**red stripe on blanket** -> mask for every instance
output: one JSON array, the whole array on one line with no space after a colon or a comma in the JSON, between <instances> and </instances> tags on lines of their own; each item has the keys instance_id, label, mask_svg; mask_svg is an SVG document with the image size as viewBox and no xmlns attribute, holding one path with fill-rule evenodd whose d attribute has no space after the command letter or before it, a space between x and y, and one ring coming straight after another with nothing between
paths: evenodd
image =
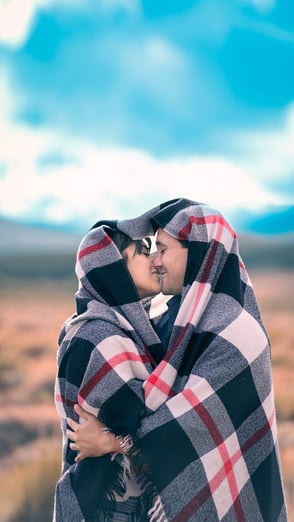
<instances>
[{"instance_id":1,"label":"red stripe on blanket","mask_svg":"<svg viewBox=\"0 0 294 522\"><path fill-rule=\"evenodd\" d=\"M239 259L239 263L240 267L244 270L246 270L246 268L243 262Z\"/></svg>"},{"instance_id":2,"label":"red stripe on blanket","mask_svg":"<svg viewBox=\"0 0 294 522\"><path fill-rule=\"evenodd\" d=\"M214 239L216 240L212 243L212 244L204 269L203 273L201 278L202 282L206 282L208 279L211 272L211 269L214 263L214 259L217 251L218 246L221 236L225 221L223 219L221 220L217 220L218 225L216 234Z\"/></svg>"},{"instance_id":3,"label":"red stripe on blanket","mask_svg":"<svg viewBox=\"0 0 294 522\"><path fill-rule=\"evenodd\" d=\"M273 411L270 417L263 427L259 430L250 438L248 440L242 447L242 453L244 453L249 450L252 446L261 440L269 431L272 428L275 416L275 412Z\"/></svg>"},{"instance_id":4,"label":"red stripe on blanket","mask_svg":"<svg viewBox=\"0 0 294 522\"><path fill-rule=\"evenodd\" d=\"M76 401L71 401L67 399L62 395L57 395L55 396L55 400L57 403L61 403L69 407L73 407L76 403Z\"/></svg>"},{"instance_id":5,"label":"red stripe on blanket","mask_svg":"<svg viewBox=\"0 0 294 522\"><path fill-rule=\"evenodd\" d=\"M103 365L99 371L95 373L92 377L80 391L79 395L84 401L93 389L102 379L106 375L111 371L117 366L127 361L131 361L140 362L144 364L149 362L149 358L146 356L141 356L132 352L123 352L112 357ZM134 377L132 375L130 378Z\"/></svg>"},{"instance_id":6,"label":"red stripe on blanket","mask_svg":"<svg viewBox=\"0 0 294 522\"><path fill-rule=\"evenodd\" d=\"M237 481L234 473L234 469L233 465L237 462L242 455L241 449L237 451L234 457L230 457L229 453L216 425L214 422L212 417L200 401L198 397L190 390L184 390L183 394L197 413L208 429L223 462L223 467L209 483L212 494L219 486L223 480L227 479L232 498L237 519L239 522L246 521L239 498L238 500L239 493Z\"/></svg>"},{"instance_id":7,"label":"red stripe on blanket","mask_svg":"<svg viewBox=\"0 0 294 522\"><path fill-rule=\"evenodd\" d=\"M145 400L147 399L153 390L153 386L157 387L161 391L166 394L166 396L172 398L175 394L170 385L163 381L160 376L163 371L166 367L167 363L176 349L180 343L185 334L189 324L187 324L182 330L179 335L174 344L170 348L164 358L155 369L150 376L145 382L145 387L144 385L145 393ZM160 384L160 386L157 385Z\"/></svg>"},{"instance_id":8,"label":"red stripe on blanket","mask_svg":"<svg viewBox=\"0 0 294 522\"><path fill-rule=\"evenodd\" d=\"M206 485L185 507L185 508L181 510L181 511L177 516L173 518L171 522L182 522L190 519L197 511L206 501L210 496L211 498L211 493L209 485Z\"/></svg>"},{"instance_id":9,"label":"red stripe on blanket","mask_svg":"<svg viewBox=\"0 0 294 522\"><path fill-rule=\"evenodd\" d=\"M162 380L156 371L154 371L146 381L145 384L145 397L147 398L153 389L153 387L156 387L157 389L168 397L171 396L171 387L167 383ZM161 364L161 369L165 368L167 363L163 362Z\"/></svg>"},{"instance_id":10,"label":"red stripe on blanket","mask_svg":"<svg viewBox=\"0 0 294 522\"><path fill-rule=\"evenodd\" d=\"M205 486L185 507L177 516L173 518L172 522L183 522L183 520L188 520L201 506L211 495L211 487L216 477L221 474L222 470L214 477L210 483L210 486ZM242 446L242 448L235 453L232 458L233 463L237 462L238 458L247 451L257 442L263 438L268 432L271 428L275 415L273 411L268 423L267 421L262 428ZM239 514L239 510L236 509L237 506L235 504L235 508L237 516L237 521L242 520L246 522L243 513ZM214 483L214 485L214 491L216 488Z\"/></svg>"},{"instance_id":11,"label":"red stripe on blanket","mask_svg":"<svg viewBox=\"0 0 294 522\"><path fill-rule=\"evenodd\" d=\"M223 227L224 227L228 230L232 237L236 238L236 233L226 220L221 215L213 214L214 215L202 216L203 217L191 216L189 219L188 223L179 231L178 236L178 240L187 240L187 236L191 231L193 224L198 225L202 225L218 223Z\"/></svg>"},{"instance_id":12,"label":"red stripe on blanket","mask_svg":"<svg viewBox=\"0 0 294 522\"><path fill-rule=\"evenodd\" d=\"M224 479L228 479L237 520L246 522L239 499L239 493L235 479L232 473L232 478L228 477L228 473L233 471L233 467L247 450L248 451L252 446L258 442L268 433L272 426L275 416L274 410L269 420L260 430L250 437L246 443L230 457L229 456L225 447L225 443L222 441L218 448L224 464L223 468L213 477L208 486L204 487L185 507L171 522L181 522L190 518L213 493ZM217 445L217 441L221 438L215 425L213 420L204 407L200 403L198 397L189 390L185 390L183 393L192 406L200 416L209 430Z\"/></svg>"},{"instance_id":13,"label":"red stripe on blanket","mask_svg":"<svg viewBox=\"0 0 294 522\"><path fill-rule=\"evenodd\" d=\"M111 240L109 236L106 236L106 237L97 243L96 243L85 248L78 253L78 258L79 260L83 258L83 257L96 251L104 248L110 244L111 242Z\"/></svg>"}]
</instances>

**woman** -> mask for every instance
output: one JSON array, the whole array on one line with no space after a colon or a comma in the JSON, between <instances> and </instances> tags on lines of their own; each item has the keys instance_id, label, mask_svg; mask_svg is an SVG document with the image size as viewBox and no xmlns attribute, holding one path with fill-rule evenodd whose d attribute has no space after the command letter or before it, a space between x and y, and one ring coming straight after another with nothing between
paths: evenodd
<instances>
[{"instance_id":1,"label":"woman","mask_svg":"<svg viewBox=\"0 0 294 522\"><path fill-rule=\"evenodd\" d=\"M78 249L76 271L79 282L79 289L76 295L76 313L65 322L59 338L58 369L55 391L56 406L61 419L63 435L63 464L62 475L56 487L54 518L55 522L113 520L145 520L152 499L156 493L152 485L148 484L148 495L141 495L147 485L139 485L130 467L130 458L126 455L132 448L131 435L136 433L140 420L145 414L142 384L155 367L154 354L162 346L152 327L145 309L150 297L160 292L159 280L150 255L150 239L134 241L124 234L112 229L109 222L98 222L83 239ZM78 419L72 407L77 402L99 418L101 431L101 457L75 463L76 452L71 449L67 435L67 417Z\"/></svg>"},{"instance_id":2,"label":"woman","mask_svg":"<svg viewBox=\"0 0 294 522\"><path fill-rule=\"evenodd\" d=\"M269 341L247 271L239 253L238 239L232 227L218 211L206 205L184 199L179 199L164 203L136 219L118 223L119 228L137 238L157 231L158 252L152 264L160 271L163 292L170 292L184 274L179 308L169 340L166 354L143 382L145 412L141 418L135 435L135 444L138 454L134 460L134 466L138 473L145 469L135 466L140 458L147 466L145 475L157 490L147 519L153 522L202 522L206 520L210 522L283 522L287 521L278 448L276 418L273 392Z\"/></svg>"}]
</instances>

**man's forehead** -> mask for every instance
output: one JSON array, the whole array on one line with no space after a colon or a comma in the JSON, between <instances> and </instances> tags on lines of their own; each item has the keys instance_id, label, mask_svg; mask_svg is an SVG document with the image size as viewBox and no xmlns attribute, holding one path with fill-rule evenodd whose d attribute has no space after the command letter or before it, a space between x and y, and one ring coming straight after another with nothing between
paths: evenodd
<instances>
[{"instance_id":1,"label":"man's forehead","mask_svg":"<svg viewBox=\"0 0 294 522\"><path fill-rule=\"evenodd\" d=\"M159 228L157 231L156 236L156 245L167 245L176 242L178 243L178 240L173 237L163 229Z\"/></svg>"}]
</instances>

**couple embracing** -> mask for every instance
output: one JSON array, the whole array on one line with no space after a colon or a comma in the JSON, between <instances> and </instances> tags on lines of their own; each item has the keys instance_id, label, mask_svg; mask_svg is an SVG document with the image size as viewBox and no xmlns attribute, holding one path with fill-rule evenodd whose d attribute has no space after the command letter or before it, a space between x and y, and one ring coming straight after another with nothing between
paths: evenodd
<instances>
[{"instance_id":1,"label":"couple embracing","mask_svg":"<svg viewBox=\"0 0 294 522\"><path fill-rule=\"evenodd\" d=\"M58 366L55 389L55 402L61 421L63 440L62 474L56 486L53 522L283 522L287 520L279 456L269 342L249 276L240 254L236 233L221 213L205 204L180 198L165 202L134 219L97 222L82 240L77 253L76 272L79 284L75 298L77 311L63 324L59 337Z\"/></svg>"}]
</instances>

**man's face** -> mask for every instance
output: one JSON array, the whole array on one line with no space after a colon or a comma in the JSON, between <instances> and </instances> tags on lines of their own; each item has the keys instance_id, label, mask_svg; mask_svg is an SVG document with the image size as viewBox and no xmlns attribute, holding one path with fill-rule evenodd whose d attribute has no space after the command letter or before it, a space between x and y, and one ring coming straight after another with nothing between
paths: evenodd
<instances>
[{"instance_id":1,"label":"man's face","mask_svg":"<svg viewBox=\"0 0 294 522\"><path fill-rule=\"evenodd\" d=\"M183 248L180 242L171 236L162 229L159 228L157 232L156 243L157 251L154 258L153 263L154 266L160 275L162 293L166 295L180 295L182 292L187 261L188 252L188 248Z\"/></svg>"}]
</instances>

